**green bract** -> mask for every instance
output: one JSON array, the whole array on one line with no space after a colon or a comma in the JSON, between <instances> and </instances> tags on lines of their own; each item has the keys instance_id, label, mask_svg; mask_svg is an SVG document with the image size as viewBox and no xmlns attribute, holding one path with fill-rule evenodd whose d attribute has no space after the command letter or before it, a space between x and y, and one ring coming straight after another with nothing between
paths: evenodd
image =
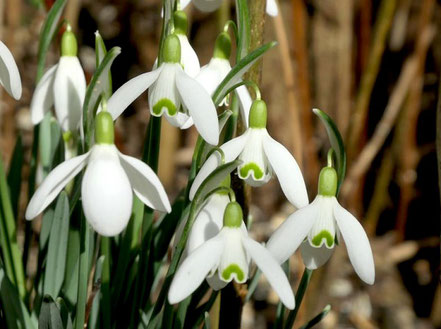
<instances>
[{"instance_id":1,"label":"green bract","mask_svg":"<svg viewBox=\"0 0 441 329\"><path fill-rule=\"evenodd\" d=\"M336 195L338 182L337 173L335 169L331 167L326 167L321 170L319 178L318 189L318 194L325 196L330 196L334 197Z\"/></svg>"},{"instance_id":2,"label":"green bract","mask_svg":"<svg viewBox=\"0 0 441 329\"><path fill-rule=\"evenodd\" d=\"M267 108L266 103L262 100L256 100L252 103L249 116L249 122L250 128L266 128L267 120Z\"/></svg>"},{"instance_id":3,"label":"green bract","mask_svg":"<svg viewBox=\"0 0 441 329\"><path fill-rule=\"evenodd\" d=\"M241 207L238 203L233 201L228 204L225 210L224 215L223 224L225 227L236 228L241 226L243 218L243 213Z\"/></svg>"},{"instance_id":4,"label":"green bract","mask_svg":"<svg viewBox=\"0 0 441 329\"><path fill-rule=\"evenodd\" d=\"M166 63L180 63L181 59L181 47L179 39L175 34L171 34L166 38L164 43L163 60Z\"/></svg>"},{"instance_id":5,"label":"green bract","mask_svg":"<svg viewBox=\"0 0 441 329\"><path fill-rule=\"evenodd\" d=\"M215 45L213 56L213 58L225 59L229 60L231 53L231 39L228 33L227 32L223 32L218 35L218 36L216 40Z\"/></svg>"},{"instance_id":6,"label":"green bract","mask_svg":"<svg viewBox=\"0 0 441 329\"><path fill-rule=\"evenodd\" d=\"M66 31L63 34L61 42L61 56L77 56L77 41L74 33L73 33L70 25L67 25Z\"/></svg>"},{"instance_id":7,"label":"green bract","mask_svg":"<svg viewBox=\"0 0 441 329\"><path fill-rule=\"evenodd\" d=\"M101 112L97 114L95 124L95 140L97 144L114 144L114 128L113 119L109 112Z\"/></svg>"}]
</instances>

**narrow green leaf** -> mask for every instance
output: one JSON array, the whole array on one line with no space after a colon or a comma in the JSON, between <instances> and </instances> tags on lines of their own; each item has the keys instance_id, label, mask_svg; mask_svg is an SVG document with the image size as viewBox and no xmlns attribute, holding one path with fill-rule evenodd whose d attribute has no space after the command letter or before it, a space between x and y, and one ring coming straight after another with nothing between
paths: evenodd
<instances>
[{"instance_id":1,"label":"narrow green leaf","mask_svg":"<svg viewBox=\"0 0 441 329\"><path fill-rule=\"evenodd\" d=\"M14 217L17 218L18 206L21 189L22 174L23 160L23 154L24 152L21 135L19 135L16 142L10 163L8 172L7 181L9 188L11 199L11 204L13 209Z\"/></svg>"},{"instance_id":2,"label":"narrow green leaf","mask_svg":"<svg viewBox=\"0 0 441 329\"><path fill-rule=\"evenodd\" d=\"M91 311L88 324L88 328L93 329L98 328L98 321L101 307L100 302L102 298L101 297L100 293L97 293L93 299ZM94 277L94 286L97 287L101 286L103 270L103 265L105 260L105 256L103 255L97 259L95 272ZM109 312L108 314L103 314L103 317L110 316ZM104 238L108 240L110 238Z\"/></svg>"},{"instance_id":3,"label":"narrow green leaf","mask_svg":"<svg viewBox=\"0 0 441 329\"><path fill-rule=\"evenodd\" d=\"M74 327L73 326L70 314L66 304L62 298L60 297L59 296L56 300L56 302L57 306L60 311L60 313L63 325L63 328L67 329L71 329Z\"/></svg>"},{"instance_id":4,"label":"narrow green leaf","mask_svg":"<svg viewBox=\"0 0 441 329\"><path fill-rule=\"evenodd\" d=\"M18 246L17 239L16 224L11 203L9 188L7 182L2 160L0 155L0 232L0 243L5 263L6 272L9 278L18 290L20 297L24 298L26 294L24 271L21 252Z\"/></svg>"},{"instance_id":5,"label":"narrow green leaf","mask_svg":"<svg viewBox=\"0 0 441 329\"><path fill-rule=\"evenodd\" d=\"M38 327L32 320L31 316L30 316L26 307L23 302L20 298L15 287L12 284L6 275L4 270L3 265L0 260L0 297L1 305L4 311L4 315L6 319L7 327L9 329L34 329Z\"/></svg>"},{"instance_id":6,"label":"narrow green leaf","mask_svg":"<svg viewBox=\"0 0 441 329\"><path fill-rule=\"evenodd\" d=\"M204 317L204 328L206 329L210 329L210 320L209 313L207 312L205 312Z\"/></svg>"},{"instance_id":7,"label":"narrow green leaf","mask_svg":"<svg viewBox=\"0 0 441 329\"><path fill-rule=\"evenodd\" d=\"M329 313L331 309L331 305L327 304L325 307L319 314L309 321L304 325L299 329L307 329L312 328L322 320Z\"/></svg>"},{"instance_id":8,"label":"narrow green leaf","mask_svg":"<svg viewBox=\"0 0 441 329\"><path fill-rule=\"evenodd\" d=\"M219 85L213 95L212 98L216 106L218 106L226 96L226 92L233 86L239 82L242 77L261 56L276 45L278 42L271 42L264 45L253 51L237 63Z\"/></svg>"},{"instance_id":9,"label":"narrow green leaf","mask_svg":"<svg viewBox=\"0 0 441 329\"><path fill-rule=\"evenodd\" d=\"M75 305L77 301L78 273L79 261L80 239L80 233L78 228L71 227L70 231L69 229L68 246L66 260L66 275L64 281L62 290L64 297L70 305Z\"/></svg>"},{"instance_id":10,"label":"narrow green leaf","mask_svg":"<svg viewBox=\"0 0 441 329\"><path fill-rule=\"evenodd\" d=\"M108 79L110 72L111 66L116 57L121 53L121 48L117 47L113 47L109 52L107 52L99 66L97 68L86 90L85 100L83 106L83 125L85 140L88 149L92 142L92 136L95 112L97 111L99 101L102 95L108 92L108 84L105 83Z\"/></svg>"},{"instance_id":11,"label":"narrow green leaf","mask_svg":"<svg viewBox=\"0 0 441 329\"><path fill-rule=\"evenodd\" d=\"M40 312L39 321L39 326L38 324L39 329L64 329L60 311L51 296L47 295L43 297L43 301Z\"/></svg>"},{"instance_id":12,"label":"narrow green leaf","mask_svg":"<svg viewBox=\"0 0 441 329\"><path fill-rule=\"evenodd\" d=\"M40 34L39 48L38 51L38 59L37 76L36 81L38 82L42 76L44 71L45 64L47 51L48 51L50 44L54 37L56 32L56 29L64 8L68 0L57 0L53 5L48 14Z\"/></svg>"},{"instance_id":13,"label":"narrow green leaf","mask_svg":"<svg viewBox=\"0 0 441 329\"><path fill-rule=\"evenodd\" d=\"M67 194L63 190L58 197L50 232L44 282L43 293L52 296L52 298L56 298L60 292L64 279L69 230L69 204Z\"/></svg>"},{"instance_id":14,"label":"narrow green leaf","mask_svg":"<svg viewBox=\"0 0 441 329\"><path fill-rule=\"evenodd\" d=\"M100 31L96 31L95 36L95 43L96 63L96 67L100 67L99 66L103 61L107 53L107 49L103 40L99 32ZM103 79L102 83L104 86L104 90L103 91L106 98L106 99L110 98L110 97L112 93L112 78L110 70L109 71L107 77L103 75Z\"/></svg>"},{"instance_id":15,"label":"narrow green leaf","mask_svg":"<svg viewBox=\"0 0 441 329\"><path fill-rule=\"evenodd\" d=\"M248 54L248 52L250 41L250 26L251 26L249 17L248 2L247 0L236 0L237 15L238 35L238 43L237 58L237 62Z\"/></svg>"},{"instance_id":16,"label":"narrow green leaf","mask_svg":"<svg viewBox=\"0 0 441 329\"><path fill-rule=\"evenodd\" d=\"M307 288L309 284L313 271L309 269L305 268L295 296L295 309L289 312L287 319L285 323L285 329L290 329L292 328L301 305L304 296Z\"/></svg>"},{"instance_id":17,"label":"narrow green leaf","mask_svg":"<svg viewBox=\"0 0 441 329\"><path fill-rule=\"evenodd\" d=\"M314 114L318 116L324 125L326 129L331 146L334 149L336 157L336 168L338 176L338 184L337 195L341 185L345 176L346 170L346 155L343 140L339 131L336 125L332 119L324 112L318 109L313 109Z\"/></svg>"}]
</instances>

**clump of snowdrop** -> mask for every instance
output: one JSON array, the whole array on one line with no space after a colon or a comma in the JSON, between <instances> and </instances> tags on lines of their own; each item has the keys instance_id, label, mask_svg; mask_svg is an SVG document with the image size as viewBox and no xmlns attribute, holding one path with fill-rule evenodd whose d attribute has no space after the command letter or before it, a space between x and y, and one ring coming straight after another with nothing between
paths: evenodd
<instances>
[{"instance_id":1,"label":"clump of snowdrop","mask_svg":"<svg viewBox=\"0 0 441 329\"><path fill-rule=\"evenodd\" d=\"M315 269L324 264L330 257L337 242L342 236L347 248L350 261L359 277L368 284L374 284L375 270L372 252L367 236L358 220L338 203L336 198L337 186L337 173L333 167L328 166L322 169L319 176L318 195L310 205L298 210L291 215L287 219L274 233L268 242L267 248L281 264L285 262L301 244L301 252L306 268Z\"/></svg>"},{"instance_id":2,"label":"clump of snowdrop","mask_svg":"<svg viewBox=\"0 0 441 329\"><path fill-rule=\"evenodd\" d=\"M158 117L165 115L166 119L174 126L184 129L188 128L194 123L199 133L209 144L217 145L219 138L219 125L215 106L210 96L200 84L183 70L181 63L181 44L176 34L171 34L165 40L163 50L163 61L157 68L150 72L142 74L132 79L119 88L108 101L108 109L115 120L129 105L146 90L149 89L149 105L151 115Z\"/></svg>"},{"instance_id":3,"label":"clump of snowdrop","mask_svg":"<svg viewBox=\"0 0 441 329\"><path fill-rule=\"evenodd\" d=\"M206 161L195 178L190 191L190 198L193 198L199 186L208 176L213 170L221 164L222 160L229 162L239 158L242 162L237 171L240 178L244 180L251 186L260 186L266 183L274 174L278 177L280 185L287 199L294 205L299 208L306 206L308 203L308 197L304 180L300 169L294 158L284 146L273 139L268 133L266 128L267 118L267 110L266 103L261 100L255 100L251 106L249 118L249 127L243 134L220 146L220 150L223 152L224 160L218 151L211 155Z\"/></svg>"},{"instance_id":4,"label":"clump of snowdrop","mask_svg":"<svg viewBox=\"0 0 441 329\"><path fill-rule=\"evenodd\" d=\"M0 41L0 84L3 86L10 96L17 100L21 98L22 91L22 87L20 75L17 65L10 50L6 46L3 42Z\"/></svg>"},{"instance_id":5,"label":"clump of snowdrop","mask_svg":"<svg viewBox=\"0 0 441 329\"><path fill-rule=\"evenodd\" d=\"M86 89L86 81L85 76L77 55L77 43L76 38L69 24L66 30L63 34L61 42L61 56L58 63L50 68L43 76L37 85L33 95L30 107L32 121L35 126L42 121L46 113L54 106L56 117L62 129L67 136L71 133L75 134L79 128L82 116L82 110Z\"/></svg>"},{"instance_id":6,"label":"clump of snowdrop","mask_svg":"<svg viewBox=\"0 0 441 329\"><path fill-rule=\"evenodd\" d=\"M190 253L180 266L174 277L169 290L168 297L170 303L174 304L180 302L195 291L205 278L213 278L214 276L223 283L222 287L233 280L238 283L245 283L249 276L250 260L254 261L259 269L264 273L272 287L276 292L285 306L290 309L294 309L295 302L293 293L287 278L280 266L270 253L260 244L247 236L246 230L241 229L243 221L243 214L240 205L236 202L230 202L226 207L223 218L223 227L217 235L202 244Z\"/></svg>"},{"instance_id":7,"label":"clump of snowdrop","mask_svg":"<svg viewBox=\"0 0 441 329\"><path fill-rule=\"evenodd\" d=\"M216 10L221 6L222 2L222 0L182 0L181 3L181 8L183 9L192 1L193 3L198 9L202 11L209 12ZM276 1L277 0L267 0L266 7L266 11L268 15L273 16L277 16L278 14L278 7Z\"/></svg>"},{"instance_id":8,"label":"clump of snowdrop","mask_svg":"<svg viewBox=\"0 0 441 329\"><path fill-rule=\"evenodd\" d=\"M217 88L231 70L230 58L231 52L231 39L229 35L225 30L218 35L216 40L213 55L209 63L201 68L200 73L196 76L196 80L205 88L208 93L212 96ZM249 111L252 101L247 89L245 86L239 86L235 91L239 99L242 118L247 128L248 124ZM222 105L226 104L226 99L220 104Z\"/></svg>"},{"instance_id":9,"label":"clump of snowdrop","mask_svg":"<svg viewBox=\"0 0 441 329\"><path fill-rule=\"evenodd\" d=\"M133 191L144 204L154 209L165 212L170 212L171 208L167 195L159 179L150 167L142 161L119 152L114 144L114 130L113 119L108 112L102 111L96 115L95 138L96 144L85 154L73 158L62 163L52 170L36 191L29 203L25 215L27 220L31 220L40 214L56 197L61 191L82 169L86 167L81 186L81 197L83 210L86 218L95 231L104 236L113 236L119 234L126 227L131 215L133 196Z\"/></svg>"}]
</instances>

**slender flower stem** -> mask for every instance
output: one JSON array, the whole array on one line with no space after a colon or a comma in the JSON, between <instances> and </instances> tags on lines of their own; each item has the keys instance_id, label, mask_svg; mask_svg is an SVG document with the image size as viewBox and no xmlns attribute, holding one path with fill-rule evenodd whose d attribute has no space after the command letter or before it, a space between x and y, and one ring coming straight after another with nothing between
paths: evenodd
<instances>
[{"instance_id":1,"label":"slender flower stem","mask_svg":"<svg viewBox=\"0 0 441 329\"><path fill-rule=\"evenodd\" d=\"M286 322L285 329L290 329L292 328L298 312L300 308L302 301L310 280L313 272L314 271L306 268L305 269L301 279L296 295L296 302L295 309L289 312L288 318L287 318Z\"/></svg>"}]
</instances>

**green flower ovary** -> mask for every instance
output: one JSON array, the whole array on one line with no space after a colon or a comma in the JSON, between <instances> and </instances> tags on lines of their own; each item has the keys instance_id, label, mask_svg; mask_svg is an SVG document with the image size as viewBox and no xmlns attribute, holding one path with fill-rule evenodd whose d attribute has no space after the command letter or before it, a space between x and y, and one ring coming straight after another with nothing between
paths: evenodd
<instances>
[{"instance_id":1,"label":"green flower ovary","mask_svg":"<svg viewBox=\"0 0 441 329\"><path fill-rule=\"evenodd\" d=\"M332 248L334 245L334 238L329 231L325 230L323 230L314 236L311 242L314 246L319 247L321 246L322 242L323 238L328 248Z\"/></svg>"},{"instance_id":2,"label":"green flower ovary","mask_svg":"<svg viewBox=\"0 0 441 329\"><path fill-rule=\"evenodd\" d=\"M249 176L250 171L252 171L254 175L254 178L258 180L262 179L264 177L264 173L262 169L255 163L253 162L251 162L246 164L240 168L240 176L241 178L245 178Z\"/></svg>"},{"instance_id":3,"label":"green flower ovary","mask_svg":"<svg viewBox=\"0 0 441 329\"><path fill-rule=\"evenodd\" d=\"M235 273L236 275L236 277L239 282L243 282L245 278L244 272L242 270L237 264L230 264L228 267L223 270L222 274L222 278L226 281L230 281L231 276Z\"/></svg>"},{"instance_id":4,"label":"green flower ovary","mask_svg":"<svg viewBox=\"0 0 441 329\"><path fill-rule=\"evenodd\" d=\"M157 116L160 116L162 113L164 106L167 110L167 112L169 116L173 116L177 114L177 109L174 103L170 100L166 98L162 98L164 99L160 99L153 107L153 114Z\"/></svg>"}]
</instances>

